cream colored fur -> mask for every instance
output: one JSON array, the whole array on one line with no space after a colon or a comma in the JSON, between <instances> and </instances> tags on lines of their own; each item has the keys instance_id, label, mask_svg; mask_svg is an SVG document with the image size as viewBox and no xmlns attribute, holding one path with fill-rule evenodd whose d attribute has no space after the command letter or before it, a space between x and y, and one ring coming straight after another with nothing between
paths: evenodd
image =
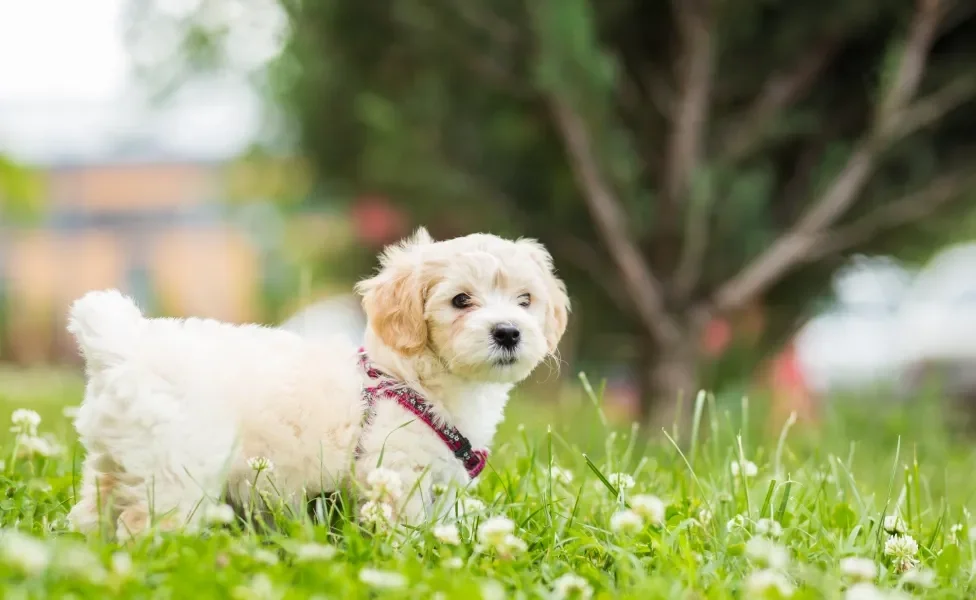
<instances>
[{"instance_id":1,"label":"cream colored fur","mask_svg":"<svg viewBox=\"0 0 976 600\"><path fill-rule=\"evenodd\" d=\"M274 462L273 473L259 477L256 487L302 510L303 499L363 481L382 456L382 466L397 472L408 492L396 511L397 519L416 524L432 516L434 484L466 486L468 477L462 465L428 427L391 401L379 400L371 426L362 430L364 376L356 361L356 350L339 339L323 344L286 331L251 325L238 326L209 320L146 319L131 300L114 290L88 293L71 306L68 326L85 358L88 383L75 425L87 451L79 500L68 516L76 529L90 533L107 518L119 536L136 535L155 525L167 528L197 526L206 507L224 495L235 505L248 506L254 474L246 460L261 455ZM489 447L501 420L510 389L553 352L566 326L568 301L563 284L554 276L550 256L542 246L531 240L510 241L482 233L435 243L422 228L410 239L385 251L378 274L358 285L369 324L365 344L372 363L423 393L441 419L457 427L477 447ZM515 352L507 355L493 341L490 330L500 322L518 327L522 337ZM470 306L459 310L451 300L461 292L470 295ZM361 436L365 451L357 462L352 453Z\"/></svg>"}]
</instances>

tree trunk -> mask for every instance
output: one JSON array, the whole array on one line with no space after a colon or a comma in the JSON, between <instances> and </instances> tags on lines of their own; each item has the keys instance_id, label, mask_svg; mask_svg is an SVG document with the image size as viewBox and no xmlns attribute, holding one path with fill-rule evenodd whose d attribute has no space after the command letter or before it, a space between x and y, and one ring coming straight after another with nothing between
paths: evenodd
<instances>
[{"instance_id":1,"label":"tree trunk","mask_svg":"<svg viewBox=\"0 0 976 600\"><path fill-rule=\"evenodd\" d=\"M639 381L641 423L649 425L655 432L665 426L669 431L679 417L677 411L680 400L681 410L679 429L683 429L684 422L690 421L694 399L699 390L698 379L699 354L692 342L695 338L689 334L682 345L671 347L662 347L647 336L642 336L637 368Z\"/></svg>"}]
</instances>

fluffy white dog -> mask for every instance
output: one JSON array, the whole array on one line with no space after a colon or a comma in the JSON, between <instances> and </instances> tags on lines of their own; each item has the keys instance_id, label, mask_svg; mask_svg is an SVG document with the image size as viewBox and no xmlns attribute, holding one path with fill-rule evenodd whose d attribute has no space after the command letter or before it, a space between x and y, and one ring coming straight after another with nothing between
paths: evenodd
<instances>
[{"instance_id":1,"label":"fluffy white dog","mask_svg":"<svg viewBox=\"0 0 976 600\"><path fill-rule=\"evenodd\" d=\"M414 524L428 518L440 487L456 488L477 476L503 413L509 391L555 350L566 326L569 307L564 284L554 276L550 254L535 240L510 241L482 233L435 243L422 228L410 239L383 252L379 274L357 285L369 324L363 352L340 341L321 343L285 331L253 325L238 326L202 319L146 319L132 301L116 291L89 292L71 306L68 329L75 336L86 361L88 384L75 424L87 452L79 501L68 516L76 529L89 532L106 517L120 536L136 535L150 527L193 527L220 497L243 508L256 491L274 492L298 508L308 498L348 485L360 490L378 463L399 475L404 493L394 507L395 519ZM274 468L255 478L254 457L266 457Z\"/></svg>"}]
</instances>

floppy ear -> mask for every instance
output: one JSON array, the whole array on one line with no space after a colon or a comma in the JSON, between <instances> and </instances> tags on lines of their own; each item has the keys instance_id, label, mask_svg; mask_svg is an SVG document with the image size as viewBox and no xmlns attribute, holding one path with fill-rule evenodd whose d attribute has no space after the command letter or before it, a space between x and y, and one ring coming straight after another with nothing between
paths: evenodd
<instances>
[{"instance_id":1,"label":"floppy ear","mask_svg":"<svg viewBox=\"0 0 976 600\"><path fill-rule=\"evenodd\" d=\"M564 282L555 275L552 257L542 244L534 240L528 239L521 239L518 243L527 249L531 258L543 271L546 283L548 301L544 331L550 353L555 353L567 326L570 307L570 303Z\"/></svg>"},{"instance_id":2,"label":"floppy ear","mask_svg":"<svg viewBox=\"0 0 976 600\"><path fill-rule=\"evenodd\" d=\"M377 275L356 284L356 290L362 297L362 303L369 325L384 344L404 355L415 355L420 353L427 344L427 324L423 314L427 284L423 272L422 265L415 253L418 247L434 242L426 230L420 227L412 237L394 246L388 247L380 258L381 269Z\"/></svg>"}]
</instances>

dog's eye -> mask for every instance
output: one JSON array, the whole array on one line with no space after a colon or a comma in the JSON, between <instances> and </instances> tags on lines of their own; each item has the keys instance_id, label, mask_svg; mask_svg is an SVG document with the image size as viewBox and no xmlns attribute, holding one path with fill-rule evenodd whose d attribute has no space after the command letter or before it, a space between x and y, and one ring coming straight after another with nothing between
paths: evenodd
<instances>
[{"instance_id":1,"label":"dog's eye","mask_svg":"<svg viewBox=\"0 0 976 600\"><path fill-rule=\"evenodd\" d=\"M471 302L471 297L467 294L462 293L455 296L452 300L452 304L455 308L459 309L463 309L469 307Z\"/></svg>"},{"instance_id":2,"label":"dog's eye","mask_svg":"<svg viewBox=\"0 0 976 600\"><path fill-rule=\"evenodd\" d=\"M530 306L531 302L531 295L527 293L520 296L519 299L519 305L526 308Z\"/></svg>"}]
</instances>

